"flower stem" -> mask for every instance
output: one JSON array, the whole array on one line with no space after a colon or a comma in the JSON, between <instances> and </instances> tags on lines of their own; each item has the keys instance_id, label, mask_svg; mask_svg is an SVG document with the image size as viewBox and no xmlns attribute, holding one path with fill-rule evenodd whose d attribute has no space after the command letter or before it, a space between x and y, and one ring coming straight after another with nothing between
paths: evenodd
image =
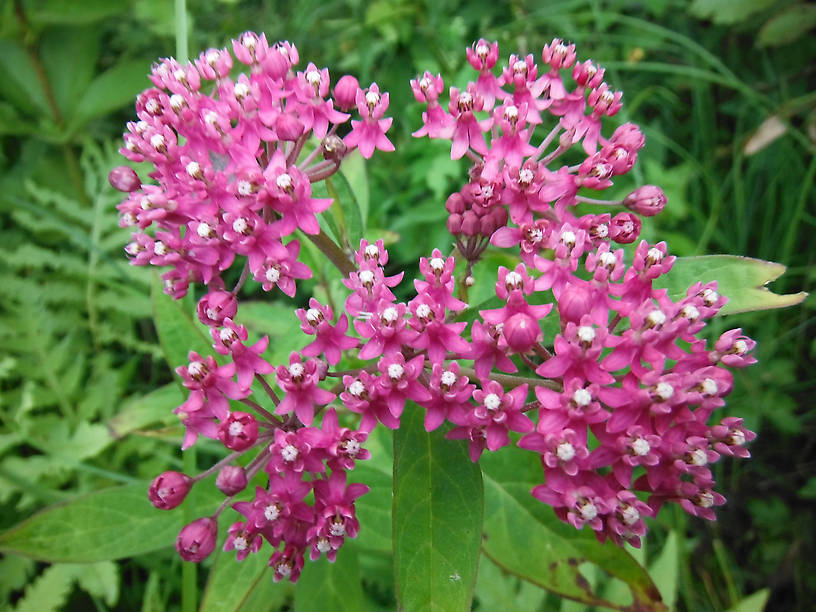
<instances>
[{"instance_id":1,"label":"flower stem","mask_svg":"<svg viewBox=\"0 0 816 612\"><path fill-rule=\"evenodd\" d=\"M321 230L318 234L314 235L306 234L313 244L317 246L320 251L324 253L327 257L344 276L356 271L356 267L339 246Z\"/></svg>"},{"instance_id":2,"label":"flower stem","mask_svg":"<svg viewBox=\"0 0 816 612\"><path fill-rule=\"evenodd\" d=\"M531 386L542 386L557 391L562 391L563 387L561 383L557 381L548 379L526 377L506 374L490 373L489 378L503 385L511 386L515 387L523 384L527 384ZM480 382L480 380L474 369L467 367L460 367L460 374L466 376L472 381Z\"/></svg>"}]
</instances>

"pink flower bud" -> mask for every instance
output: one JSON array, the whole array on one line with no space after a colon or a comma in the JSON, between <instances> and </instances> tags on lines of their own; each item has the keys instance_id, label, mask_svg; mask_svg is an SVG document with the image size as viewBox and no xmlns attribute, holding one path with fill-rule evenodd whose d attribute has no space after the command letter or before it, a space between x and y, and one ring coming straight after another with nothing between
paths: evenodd
<instances>
[{"instance_id":1,"label":"pink flower bud","mask_svg":"<svg viewBox=\"0 0 816 612\"><path fill-rule=\"evenodd\" d=\"M141 182L138 176L134 170L127 166L119 166L112 169L108 175L108 179L111 185L119 191L128 193L138 190L141 186Z\"/></svg>"},{"instance_id":2,"label":"pink flower bud","mask_svg":"<svg viewBox=\"0 0 816 612\"><path fill-rule=\"evenodd\" d=\"M585 314L589 314L597 297L587 288L579 285L569 287L571 289L562 293L558 301L558 310L562 321L566 323L570 321L577 324Z\"/></svg>"},{"instance_id":3,"label":"pink flower bud","mask_svg":"<svg viewBox=\"0 0 816 612\"><path fill-rule=\"evenodd\" d=\"M218 438L228 449L238 451L246 450L254 444L258 436L258 425L256 420L251 414L243 412L236 411L230 413L227 419L223 421L218 431Z\"/></svg>"},{"instance_id":4,"label":"pink flower bud","mask_svg":"<svg viewBox=\"0 0 816 612\"><path fill-rule=\"evenodd\" d=\"M232 293L225 291L212 291L202 297L197 306L197 314L200 321L206 325L213 326L218 326L222 325L225 318L234 319L238 307L237 298Z\"/></svg>"},{"instance_id":5,"label":"pink flower bud","mask_svg":"<svg viewBox=\"0 0 816 612\"><path fill-rule=\"evenodd\" d=\"M180 531L176 541L176 549L184 561L200 562L212 553L215 547L217 535L217 523L215 519L211 517L204 517L198 519L187 525Z\"/></svg>"},{"instance_id":6,"label":"pink flower bud","mask_svg":"<svg viewBox=\"0 0 816 612\"><path fill-rule=\"evenodd\" d=\"M174 508L181 504L190 490L193 484L192 478L183 473L172 471L166 471L155 478L151 484L148 491L148 496L150 501L154 507L164 510L169 510Z\"/></svg>"},{"instance_id":7,"label":"pink flower bud","mask_svg":"<svg viewBox=\"0 0 816 612\"><path fill-rule=\"evenodd\" d=\"M635 215L628 212L621 212L613 217L609 226L609 234L611 239L620 244L628 244L634 242L637 238L640 232L641 226L641 220Z\"/></svg>"},{"instance_id":8,"label":"pink flower bud","mask_svg":"<svg viewBox=\"0 0 816 612\"><path fill-rule=\"evenodd\" d=\"M645 185L630 193L624 200L624 205L630 210L638 214L645 216L653 216L658 214L664 209L667 200L663 190L659 187L652 185Z\"/></svg>"},{"instance_id":9,"label":"pink flower bud","mask_svg":"<svg viewBox=\"0 0 816 612\"><path fill-rule=\"evenodd\" d=\"M541 335L541 332L537 321L531 316L525 313L518 313L513 315L504 322L502 333L509 347L514 351L518 353L525 353L530 350Z\"/></svg>"},{"instance_id":10,"label":"pink flower bud","mask_svg":"<svg viewBox=\"0 0 816 612\"><path fill-rule=\"evenodd\" d=\"M456 213L460 214L464 212L466 207L464 199L460 193L457 192L450 195L447 200L445 205L447 212L452 213L450 214Z\"/></svg>"},{"instance_id":11,"label":"pink flower bud","mask_svg":"<svg viewBox=\"0 0 816 612\"><path fill-rule=\"evenodd\" d=\"M238 466L227 465L221 469L216 479L216 488L227 496L235 495L244 489L247 485L247 478L245 470Z\"/></svg>"},{"instance_id":12,"label":"pink flower bud","mask_svg":"<svg viewBox=\"0 0 816 612\"><path fill-rule=\"evenodd\" d=\"M356 106L356 96L357 92L360 88L359 83L356 78L350 75L345 75L339 79L334 89L334 99L338 107L343 110L348 110Z\"/></svg>"},{"instance_id":13,"label":"pink flower bud","mask_svg":"<svg viewBox=\"0 0 816 612\"><path fill-rule=\"evenodd\" d=\"M283 141L295 141L304 133L304 124L292 113L281 113L275 120L275 128L278 138Z\"/></svg>"},{"instance_id":14,"label":"pink flower bud","mask_svg":"<svg viewBox=\"0 0 816 612\"><path fill-rule=\"evenodd\" d=\"M447 221L446 225L448 230L451 234L456 235L460 234L462 230L462 215L454 213L455 214L451 214Z\"/></svg>"},{"instance_id":15,"label":"pink flower bud","mask_svg":"<svg viewBox=\"0 0 816 612\"><path fill-rule=\"evenodd\" d=\"M481 226L480 220L476 213L471 210L464 212L462 223L461 233L467 236L474 236L480 234Z\"/></svg>"}]
</instances>

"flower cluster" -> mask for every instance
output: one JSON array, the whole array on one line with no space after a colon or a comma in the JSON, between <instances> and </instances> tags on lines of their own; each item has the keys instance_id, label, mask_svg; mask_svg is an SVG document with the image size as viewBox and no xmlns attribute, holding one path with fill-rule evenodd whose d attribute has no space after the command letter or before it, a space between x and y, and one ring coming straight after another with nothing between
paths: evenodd
<instances>
[{"instance_id":1,"label":"flower cluster","mask_svg":"<svg viewBox=\"0 0 816 612\"><path fill-rule=\"evenodd\" d=\"M394 293L404 274L387 275L388 254L383 241L363 241L349 254L320 232L317 217L332 202L312 197L311 184L331 175L355 146L365 156L392 148L386 137L388 96L373 84L364 91L350 76L340 79L330 100L328 70L295 71L297 52L288 42L269 46L265 38L248 32L232 44L235 57L252 70L231 81L232 58L226 50L210 50L187 67L166 59L153 69L155 85L136 101L140 121L129 125L124 154L153 162L155 184L143 184L131 170L115 169L110 181L131 195L120 206L123 223L141 229L127 248L133 263L171 266L164 276L168 293L180 298L194 282L209 286L196 311L210 328L216 357L189 353L189 364L176 369L190 395L176 410L185 427L184 449L203 436L218 440L233 453L197 477L168 471L156 478L148 494L156 507L168 510L180 504L193 484L218 471L216 486L228 497L215 514L184 527L176 544L183 558L198 562L214 550L219 513L229 504L244 517L230 527L225 546L241 560L270 542L276 579L297 579L306 557L334 560L341 544L359 531L354 502L369 487L347 482L347 472L370 455L362 446L376 425L398 429L404 410L423 409L428 432L450 422L447 438L467 440L471 459L514 443L540 455L544 479L531 493L577 529L587 524L599 538L639 545L645 523L668 500L708 520L724 498L715 491L710 465L723 455L745 457L752 434L733 416L708 424L733 384L728 367L749 366L754 343L737 329L725 333L711 347L699 334L726 301L713 284L695 284L677 301L653 283L674 264L664 244L636 243L643 217L659 213L667 201L659 187L645 185L618 202L582 196L581 189L603 190L632 168L645 140L636 126L624 123L605 139L601 121L618 113L621 96L603 81L604 71L590 61L578 62L574 47L557 39L542 49L543 75L533 56L514 56L497 75L498 44L480 40L466 54L479 76L463 90L451 88L447 109L442 105L443 77L427 73L411 82L416 100L428 104L418 135L451 140L451 157L471 160L468 183L445 202L455 251L422 257L412 299L402 303ZM297 230L309 235L341 270L348 293L340 315L313 298L295 313L305 340L284 365L266 361L266 337L252 343L238 316L238 292L250 275L267 291L274 285L289 296L312 271L298 260L298 240L282 241ZM466 302L476 263L490 245L519 253L517 266L496 271L494 308L472 309ZM341 141L335 129L349 117L343 111L355 106L361 117ZM578 204L625 208L622 212L578 215ZM234 501L262 470L267 475L250 500ZM226 291L222 277L236 262L243 271L234 289ZM559 332L547 337L540 321L552 321ZM214 81L214 96L200 92L205 80ZM567 152L579 162L555 167ZM253 450L257 454L240 468L237 459ZM306 152L311 136L321 144ZM571 69L571 86L561 75Z\"/></svg>"}]
</instances>

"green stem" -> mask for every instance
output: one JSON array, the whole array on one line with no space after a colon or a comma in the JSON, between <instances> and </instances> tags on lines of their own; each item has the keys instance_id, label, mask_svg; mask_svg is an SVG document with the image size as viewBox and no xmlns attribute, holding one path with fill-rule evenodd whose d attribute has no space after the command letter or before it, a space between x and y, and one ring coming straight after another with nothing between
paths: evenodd
<instances>
[{"instance_id":1,"label":"green stem","mask_svg":"<svg viewBox=\"0 0 816 612\"><path fill-rule=\"evenodd\" d=\"M175 28L176 50L176 58L179 63L184 64L188 63L188 34L186 14L186 0L175 0Z\"/></svg>"},{"instance_id":2,"label":"green stem","mask_svg":"<svg viewBox=\"0 0 816 612\"><path fill-rule=\"evenodd\" d=\"M489 378L503 385L516 387L522 384L527 384L531 386L542 386L557 391L562 391L563 387L561 383L548 379L527 377L491 372ZM459 367L460 374L466 376L473 381L477 382L480 380L474 369L467 367Z\"/></svg>"},{"instance_id":3,"label":"green stem","mask_svg":"<svg viewBox=\"0 0 816 612\"><path fill-rule=\"evenodd\" d=\"M197 580L197 564L189 562L182 562L182 612L196 612L198 591ZM183 452L183 471L187 474L194 474L197 472L196 449L192 447ZM190 504L188 503L183 506L185 524L189 524L198 517L193 516Z\"/></svg>"},{"instance_id":4,"label":"green stem","mask_svg":"<svg viewBox=\"0 0 816 612\"><path fill-rule=\"evenodd\" d=\"M327 257L344 276L356 271L357 269L353 262L347 256L343 250L330 238L321 230L319 234L313 235L306 234L311 241Z\"/></svg>"}]
</instances>

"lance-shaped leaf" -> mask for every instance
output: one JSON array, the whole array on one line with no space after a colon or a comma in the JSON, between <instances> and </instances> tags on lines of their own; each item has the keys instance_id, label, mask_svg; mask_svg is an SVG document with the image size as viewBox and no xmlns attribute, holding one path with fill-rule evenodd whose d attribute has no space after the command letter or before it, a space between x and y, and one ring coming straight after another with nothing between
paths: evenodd
<instances>
[{"instance_id":1,"label":"lance-shaped leaf","mask_svg":"<svg viewBox=\"0 0 816 612\"><path fill-rule=\"evenodd\" d=\"M559 520L551 509L531 496L530 490L544 478L537 455L513 447L483 456L481 460L485 491L485 510L483 551L492 561L508 572L564 597L592 605L624 610L666 610L659 593L646 571L627 552L610 541L600 544L588 528L579 531ZM629 586L631 603L611 602L594 592L578 567L585 563L590 563Z\"/></svg>"},{"instance_id":2,"label":"lance-shaped leaf","mask_svg":"<svg viewBox=\"0 0 816 612\"><path fill-rule=\"evenodd\" d=\"M477 570L483 513L483 491L480 470L469 460L466 443L446 440L441 429L427 434L424 429L424 411L410 401L402 416L401 426L394 434L394 478L393 525L396 589L400 609L449 611L470 610Z\"/></svg>"},{"instance_id":3,"label":"lance-shaped leaf","mask_svg":"<svg viewBox=\"0 0 816 612\"><path fill-rule=\"evenodd\" d=\"M330 563L324 558L314 562L307 560L295 589L294 608L295 612L323 612L327 610L342 612L356 612L363 609L363 593L356 551L353 545L347 542L340 550L335 563Z\"/></svg>"},{"instance_id":4,"label":"lance-shaped leaf","mask_svg":"<svg viewBox=\"0 0 816 612\"><path fill-rule=\"evenodd\" d=\"M733 255L710 255L695 257L678 257L670 272L654 281L654 287L667 289L669 297L676 301L685 297L687 288L697 282L718 281L718 293L727 297L730 301L719 311L720 315L785 307L795 305L803 301L808 294L804 292L780 295L770 291L764 286L782 275L786 269L784 265L768 261Z\"/></svg>"},{"instance_id":5,"label":"lance-shaped leaf","mask_svg":"<svg viewBox=\"0 0 816 612\"><path fill-rule=\"evenodd\" d=\"M46 508L12 529L0 534L0 551L17 553L47 562L93 562L134 556L171 546L184 523L183 513L158 510L149 503L147 495L148 482L106 489ZM218 502L218 492L209 487L202 489L196 486L184 502L190 506L191 515L203 516L211 512Z\"/></svg>"}]
</instances>

